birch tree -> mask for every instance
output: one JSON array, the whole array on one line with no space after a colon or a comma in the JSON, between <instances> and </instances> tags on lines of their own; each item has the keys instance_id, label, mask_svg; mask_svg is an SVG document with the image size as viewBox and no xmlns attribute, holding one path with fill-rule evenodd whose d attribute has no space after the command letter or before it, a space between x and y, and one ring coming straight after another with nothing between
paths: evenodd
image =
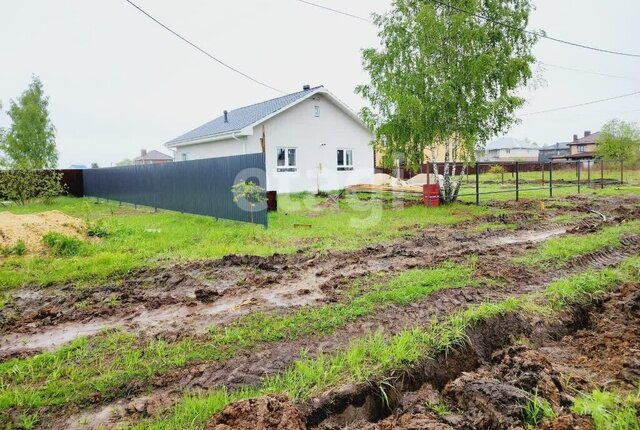
<instances>
[{"instance_id":1,"label":"birch tree","mask_svg":"<svg viewBox=\"0 0 640 430\"><path fill-rule=\"evenodd\" d=\"M537 34L525 32L532 6L530 0L394 0L388 13L373 16L379 29L380 47L362 50L363 66L370 76L370 83L358 86L356 91L371 104L361 112L362 118L376 131L376 144L385 155L384 160L388 164L400 153L408 167L415 171L425 162L425 152L429 155L432 171L437 175L436 150L444 151L444 180L441 187L441 199L446 203L456 201L463 175L476 150L481 150L489 139L507 130L517 121L514 111L525 103L515 92L532 78L531 67L535 60L531 50L537 39ZM460 170L456 170L456 162L461 162Z\"/></svg>"}]
</instances>

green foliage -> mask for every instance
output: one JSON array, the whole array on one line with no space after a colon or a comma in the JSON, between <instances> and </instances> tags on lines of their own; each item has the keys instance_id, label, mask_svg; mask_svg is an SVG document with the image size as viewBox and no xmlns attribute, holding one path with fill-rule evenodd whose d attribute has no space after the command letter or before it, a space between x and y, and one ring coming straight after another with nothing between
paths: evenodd
<instances>
[{"instance_id":1,"label":"green foliage","mask_svg":"<svg viewBox=\"0 0 640 430\"><path fill-rule=\"evenodd\" d=\"M613 160L637 161L640 157L640 128L635 124L617 119L613 119L604 125L599 136L598 135L596 150L598 155L605 160Z\"/></svg>"},{"instance_id":2,"label":"green foliage","mask_svg":"<svg viewBox=\"0 0 640 430\"><path fill-rule=\"evenodd\" d=\"M27 253L27 248L25 243L22 239L16 242L16 243L1 250L3 255L7 256L9 255L18 256L22 256Z\"/></svg>"},{"instance_id":3,"label":"green foliage","mask_svg":"<svg viewBox=\"0 0 640 430\"><path fill-rule=\"evenodd\" d=\"M27 90L15 101L11 101L9 109L7 112L13 123L0 142L0 151L4 153L4 161L9 167L23 170L56 168L58 156L55 141L55 129L49 117L48 106L49 102L43 91L43 86L39 78L34 76Z\"/></svg>"},{"instance_id":4,"label":"green foliage","mask_svg":"<svg viewBox=\"0 0 640 430\"><path fill-rule=\"evenodd\" d=\"M500 165L491 165L488 172L490 174L496 175L497 178L500 178L501 181L504 182L504 178L505 170L504 166Z\"/></svg>"},{"instance_id":5,"label":"green foliage","mask_svg":"<svg viewBox=\"0 0 640 430\"><path fill-rule=\"evenodd\" d=\"M617 394L603 390L596 390L589 394L583 394L575 400L572 410L576 414L591 416L595 424L597 430L640 430L640 422L638 418L640 402L640 387L637 393L623 397Z\"/></svg>"},{"instance_id":6,"label":"green foliage","mask_svg":"<svg viewBox=\"0 0 640 430\"><path fill-rule=\"evenodd\" d=\"M76 238L67 236L57 232L51 232L43 235L43 241L55 256L62 257L68 257L78 255L81 251L83 246L83 242Z\"/></svg>"},{"instance_id":7,"label":"green foliage","mask_svg":"<svg viewBox=\"0 0 640 430\"><path fill-rule=\"evenodd\" d=\"M529 400L523 407L522 411L524 420L525 423L533 427L537 426L542 423L543 420L548 419L555 418L556 415L548 400L538 395L537 388Z\"/></svg>"},{"instance_id":8,"label":"green foliage","mask_svg":"<svg viewBox=\"0 0 640 430\"><path fill-rule=\"evenodd\" d=\"M89 221L87 224L87 236L92 237L104 238L110 235L109 229L106 223L103 219L99 219L95 221Z\"/></svg>"},{"instance_id":9,"label":"green foliage","mask_svg":"<svg viewBox=\"0 0 640 430\"><path fill-rule=\"evenodd\" d=\"M62 183L62 173L54 171L26 170L22 169L0 170L0 197L17 203L23 205L35 199L42 199L45 204L51 203L54 197L64 194L66 191L65 187Z\"/></svg>"},{"instance_id":10,"label":"green foliage","mask_svg":"<svg viewBox=\"0 0 640 430\"><path fill-rule=\"evenodd\" d=\"M120 161L115 163L115 165L120 167L123 166L130 166L134 164L134 161L130 159L126 158L121 160Z\"/></svg>"},{"instance_id":11,"label":"green foliage","mask_svg":"<svg viewBox=\"0 0 640 430\"><path fill-rule=\"evenodd\" d=\"M432 151L430 157L433 162L436 148L444 150L445 162L462 161L467 162L473 159L474 150L479 149L493 136L506 130L517 121L514 113L525 101L514 92L532 77L531 66L535 60L531 52L538 36L522 31L527 25L532 5L530 0L450 0L451 7L436 2L417 0L394 0L390 12L375 17L381 40L381 48L363 50L363 65L370 77L370 84L357 86L357 92L370 102L373 109L365 108L361 117L376 131L376 145L388 156L395 158L400 154L409 168L416 171L424 159L425 149ZM455 170L444 169L443 201L450 202L456 199L460 182L454 185ZM460 9L485 17L481 20Z\"/></svg>"}]
</instances>

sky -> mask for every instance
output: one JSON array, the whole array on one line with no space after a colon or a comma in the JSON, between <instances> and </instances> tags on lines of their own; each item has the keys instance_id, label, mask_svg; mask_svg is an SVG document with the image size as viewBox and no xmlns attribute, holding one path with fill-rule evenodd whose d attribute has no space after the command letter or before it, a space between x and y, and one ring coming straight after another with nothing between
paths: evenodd
<instances>
[{"instance_id":1,"label":"sky","mask_svg":"<svg viewBox=\"0 0 640 430\"><path fill-rule=\"evenodd\" d=\"M155 24L123 0L0 0L0 100L4 108L0 116L0 128L11 125L4 110L28 85L33 74L39 76L50 99L51 118L57 130L60 167L95 162L106 167L125 158L135 158L142 149L168 151L162 144L220 115L224 111L279 96L274 92L226 69ZM303 84L323 85L353 109L358 111L365 103L354 91L356 85L368 82L360 61L360 49L378 45L376 28L370 23L309 6L297 0L135 0L140 7L220 59L263 82L287 92L301 91ZM521 90L527 101L519 115L616 96L640 90L640 59L600 53L541 39L534 50L537 59L545 64L536 66L540 82ZM640 1L631 0L535 0L536 9L530 18L531 29L543 29L551 36L607 49L640 53ZM558 112L526 116L505 135L544 144L567 141L586 130L596 131L612 117L640 123L640 95ZM362 16L388 9L391 0L313 0L320 4ZM562 69L550 65L595 72L615 77Z\"/></svg>"}]
</instances>

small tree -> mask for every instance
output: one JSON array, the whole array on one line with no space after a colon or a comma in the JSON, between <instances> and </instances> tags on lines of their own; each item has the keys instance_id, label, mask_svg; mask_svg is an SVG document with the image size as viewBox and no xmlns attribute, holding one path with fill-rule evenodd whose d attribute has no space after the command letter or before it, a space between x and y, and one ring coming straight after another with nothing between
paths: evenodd
<instances>
[{"instance_id":1,"label":"small tree","mask_svg":"<svg viewBox=\"0 0 640 430\"><path fill-rule=\"evenodd\" d=\"M0 198L9 200L24 205L34 199L42 199L45 203L49 203L51 199L66 192L65 186L62 183L62 173L57 171L30 170L16 169L10 169L8 170L0 170Z\"/></svg>"},{"instance_id":2,"label":"small tree","mask_svg":"<svg viewBox=\"0 0 640 430\"><path fill-rule=\"evenodd\" d=\"M4 154L3 160L6 167L17 169L47 169L56 167L58 158L55 140L55 129L49 117L48 106L49 102L43 91L43 86L39 78L34 76L32 81L27 90L23 92L17 101L11 101L7 112L13 123L0 140L0 149Z\"/></svg>"},{"instance_id":3,"label":"small tree","mask_svg":"<svg viewBox=\"0 0 640 430\"><path fill-rule=\"evenodd\" d=\"M501 178L501 183L504 183L504 176L505 170L503 166L501 165L491 165L489 169L489 173L492 174L496 175L497 178Z\"/></svg>"},{"instance_id":4,"label":"small tree","mask_svg":"<svg viewBox=\"0 0 640 430\"><path fill-rule=\"evenodd\" d=\"M634 162L640 160L640 129L636 124L627 122L617 119L613 119L604 125L597 139L596 153L605 160L623 160L629 162Z\"/></svg>"},{"instance_id":5,"label":"small tree","mask_svg":"<svg viewBox=\"0 0 640 430\"><path fill-rule=\"evenodd\" d=\"M114 164L116 165L114 166L130 166L134 164L133 160L126 158Z\"/></svg>"},{"instance_id":6,"label":"small tree","mask_svg":"<svg viewBox=\"0 0 640 430\"><path fill-rule=\"evenodd\" d=\"M394 0L389 13L375 16L375 23L379 28L380 48L363 50L363 66L370 76L370 84L358 86L356 91L371 103L372 109L363 108L362 117L376 133L376 144L387 154L403 154L408 167L416 172L425 159L425 150L430 156L433 172L437 175L436 150L444 153L444 181L440 196L444 202L453 202L457 197L463 175L476 150L482 149L489 139L506 130L517 121L514 112L525 100L514 93L532 77L531 65L534 61L532 48L537 39L536 35L523 31L527 25L532 5L530 0L449 0L442 2L431 0ZM458 173L455 163L461 161L463 165Z\"/></svg>"},{"instance_id":7,"label":"small tree","mask_svg":"<svg viewBox=\"0 0 640 430\"><path fill-rule=\"evenodd\" d=\"M265 189L254 182L241 180L241 181L233 185L231 189L234 196L233 200L237 203L242 201L246 201L249 207L250 217L252 223L254 222L253 213L257 204L265 202L266 198Z\"/></svg>"}]
</instances>

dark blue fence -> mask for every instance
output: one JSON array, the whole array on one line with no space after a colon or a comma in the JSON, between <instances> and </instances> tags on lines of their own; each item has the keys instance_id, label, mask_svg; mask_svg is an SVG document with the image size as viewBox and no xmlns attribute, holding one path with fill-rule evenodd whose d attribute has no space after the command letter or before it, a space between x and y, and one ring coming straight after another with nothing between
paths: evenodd
<instances>
[{"instance_id":1,"label":"dark blue fence","mask_svg":"<svg viewBox=\"0 0 640 430\"><path fill-rule=\"evenodd\" d=\"M91 169L83 170L85 195L157 208L267 225L267 210L266 203L262 202L252 205L245 200L234 201L232 186L241 181L251 180L266 189L265 158L264 153L160 164Z\"/></svg>"}]
</instances>

